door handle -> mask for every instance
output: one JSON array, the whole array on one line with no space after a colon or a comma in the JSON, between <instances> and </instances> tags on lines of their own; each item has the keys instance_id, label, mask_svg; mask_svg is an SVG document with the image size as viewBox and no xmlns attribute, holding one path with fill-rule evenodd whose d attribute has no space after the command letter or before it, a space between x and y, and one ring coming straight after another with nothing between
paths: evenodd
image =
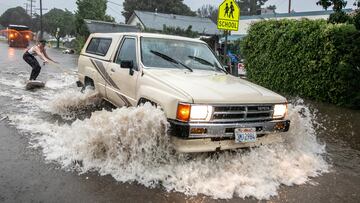
<instances>
[{"instance_id":1,"label":"door handle","mask_svg":"<svg viewBox=\"0 0 360 203\"><path fill-rule=\"evenodd\" d=\"M115 72L115 71L112 67L111 70L110 68L111 72Z\"/></svg>"}]
</instances>

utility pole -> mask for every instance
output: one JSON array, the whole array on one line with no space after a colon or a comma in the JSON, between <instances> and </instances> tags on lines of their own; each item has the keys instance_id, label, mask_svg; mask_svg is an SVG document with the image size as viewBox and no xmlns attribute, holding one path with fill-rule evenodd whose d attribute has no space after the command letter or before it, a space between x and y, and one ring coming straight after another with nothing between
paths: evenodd
<instances>
[{"instance_id":1,"label":"utility pole","mask_svg":"<svg viewBox=\"0 0 360 203\"><path fill-rule=\"evenodd\" d=\"M26 12L28 15L28 3L24 3Z\"/></svg>"},{"instance_id":2,"label":"utility pole","mask_svg":"<svg viewBox=\"0 0 360 203\"><path fill-rule=\"evenodd\" d=\"M34 7L36 6L32 4L37 2L34 0L26 0L30 2L30 16L32 19L33 13L33 7Z\"/></svg>"},{"instance_id":3,"label":"utility pole","mask_svg":"<svg viewBox=\"0 0 360 203\"><path fill-rule=\"evenodd\" d=\"M288 13L291 13L291 0L289 0Z\"/></svg>"},{"instance_id":4,"label":"utility pole","mask_svg":"<svg viewBox=\"0 0 360 203\"><path fill-rule=\"evenodd\" d=\"M42 0L40 0L40 40L43 40L43 27L42 12L42 8L43 10L42 5Z\"/></svg>"},{"instance_id":5,"label":"utility pole","mask_svg":"<svg viewBox=\"0 0 360 203\"><path fill-rule=\"evenodd\" d=\"M40 8L35 9L40 11L40 33L39 40L42 40L43 38L43 15L42 15L44 10L48 10L47 8L43 8L42 5L42 0L39 1L40 7Z\"/></svg>"}]
</instances>

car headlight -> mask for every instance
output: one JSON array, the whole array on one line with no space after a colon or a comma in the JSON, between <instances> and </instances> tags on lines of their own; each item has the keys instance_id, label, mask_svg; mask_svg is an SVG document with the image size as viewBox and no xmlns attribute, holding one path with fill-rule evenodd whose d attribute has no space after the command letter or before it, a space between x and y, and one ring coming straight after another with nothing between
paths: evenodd
<instances>
[{"instance_id":1,"label":"car headlight","mask_svg":"<svg viewBox=\"0 0 360 203\"><path fill-rule=\"evenodd\" d=\"M179 103L178 105L177 114L177 119L183 121L209 121L211 117L213 111L213 107L212 106L204 105L192 105L183 103Z\"/></svg>"},{"instance_id":2,"label":"car headlight","mask_svg":"<svg viewBox=\"0 0 360 203\"><path fill-rule=\"evenodd\" d=\"M205 121L209 121L212 114L213 109L212 106L204 105L192 105L191 108L190 116L190 120L195 121L199 121L203 120Z\"/></svg>"},{"instance_id":3,"label":"car headlight","mask_svg":"<svg viewBox=\"0 0 360 203\"><path fill-rule=\"evenodd\" d=\"M278 104L274 105L273 119L274 118L281 118L285 117L285 116L287 112L287 104Z\"/></svg>"}]
</instances>

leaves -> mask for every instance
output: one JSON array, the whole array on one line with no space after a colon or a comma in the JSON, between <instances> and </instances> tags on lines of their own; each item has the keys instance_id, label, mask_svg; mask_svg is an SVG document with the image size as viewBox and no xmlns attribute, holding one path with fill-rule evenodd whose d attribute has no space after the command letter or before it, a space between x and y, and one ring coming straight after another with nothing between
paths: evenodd
<instances>
[{"instance_id":1,"label":"leaves","mask_svg":"<svg viewBox=\"0 0 360 203\"><path fill-rule=\"evenodd\" d=\"M341 0L318 0L316 3L316 4L321 6L326 10L331 6L333 6L333 10L337 12L343 11L341 10L346 7L347 3L347 1Z\"/></svg>"},{"instance_id":2,"label":"leaves","mask_svg":"<svg viewBox=\"0 0 360 203\"><path fill-rule=\"evenodd\" d=\"M354 25L346 24L329 24L324 20L311 20L304 19L300 20L276 20L262 21L254 24L250 27L249 34L241 44L242 53L245 55L245 65L247 69L248 78L257 83L265 86L273 90L288 94L336 104L360 108L360 71L356 68L360 66L360 32L355 29Z\"/></svg>"},{"instance_id":3,"label":"leaves","mask_svg":"<svg viewBox=\"0 0 360 203\"><path fill-rule=\"evenodd\" d=\"M22 7L14 7L16 8L11 8L7 10L1 15L0 20L0 24L6 27L10 24L24 25L28 25L27 26L31 25L31 18Z\"/></svg>"},{"instance_id":4,"label":"leaves","mask_svg":"<svg viewBox=\"0 0 360 203\"><path fill-rule=\"evenodd\" d=\"M76 3L78 7L78 9L75 14L76 33L81 36L86 36L86 38L89 34L85 24L84 19L98 20L103 21L107 21L114 22L114 18L110 17L111 16L106 15L107 4L107 0L77 0Z\"/></svg>"},{"instance_id":5,"label":"leaves","mask_svg":"<svg viewBox=\"0 0 360 203\"><path fill-rule=\"evenodd\" d=\"M58 35L58 38L63 37L67 35L71 35L75 34L75 26L74 24L75 18L73 14L70 11L66 10L65 11L60 9L56 8L52 9L43 16L44 22L44 30L49 33L50 33L54 36ZM57 34L57 32L58 27L59 28L59 32Z\"/></svg>"}]
</instances>

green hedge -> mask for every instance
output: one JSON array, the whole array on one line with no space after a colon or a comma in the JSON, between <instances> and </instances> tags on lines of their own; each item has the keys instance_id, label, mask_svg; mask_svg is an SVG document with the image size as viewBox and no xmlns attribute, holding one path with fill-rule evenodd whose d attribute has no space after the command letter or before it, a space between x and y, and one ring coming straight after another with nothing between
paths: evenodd
<instances>
[{"instance_id":1,"label":"green hedge","mask_svg":"<svg viewBox=\"0 0 360 203\"><path fill-rule=\"evenodd\" d=\"M329 24L325 21L321 20L275 20L263 21L253 24L250 28L248 35L241 44L241 50L245 57L245 66L247 70L247 75L250 80L276 91L290 95L299 96L316 100L332 103L343 106L360 107L360 32L355 29L354 25L344 24Z\"/></svg>"}]
</instances>

